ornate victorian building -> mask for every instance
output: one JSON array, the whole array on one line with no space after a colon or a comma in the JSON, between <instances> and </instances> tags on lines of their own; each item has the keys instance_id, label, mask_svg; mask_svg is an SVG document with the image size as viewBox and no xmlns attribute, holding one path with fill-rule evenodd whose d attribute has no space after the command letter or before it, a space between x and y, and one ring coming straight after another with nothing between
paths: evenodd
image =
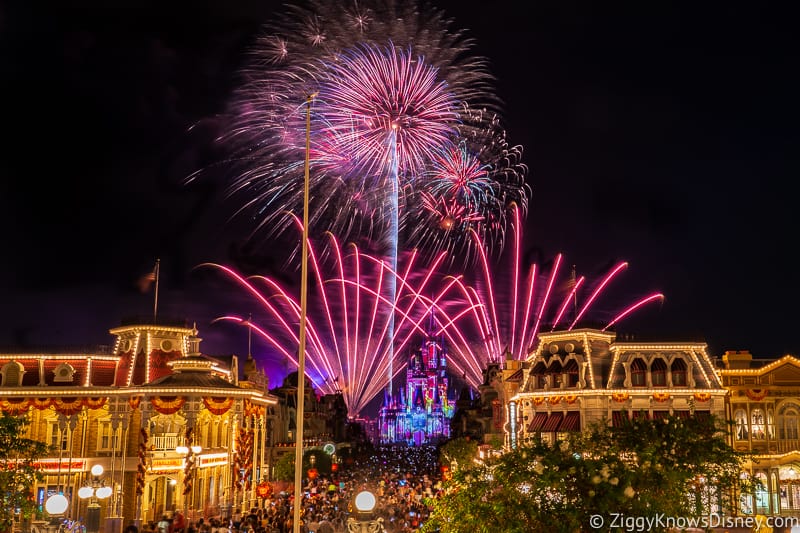
<instances>
[{"instance_id":1,"label":"ornate victorian building","mask_svg":"<svg viewBox=\"0 0 800 533\"><path fill-rule=\"evenodd\" d=\"M742 512L768 515L789 514L796 515L800 510L800 409L800 359L787 355L777 360L756 361L748 351L727 351L723 357L724 368L720 372L724 385L730 393L726 417L734 423L731 444L738 450L754 453L753 461L746 465L746 475L754 476L761 480L761 488L754 497L742 498Z\"/></svg>"},{"instance_id":2,"label":"ornate victorian building","mask_svg":"<svg viewBox=\"0 0 800 533\"><path fill-rule=\"evenodd\" d=\"M447 373L447 351L443 335L437 336L433 333L435 321L432 314L427 335L417 352L412 353L407 366L405 383L396 394L392 395L387 391L384 396L384 401L379 413L378 422L380 433L379 442L384 444L389 443L406 443L410 445L419 445L450 437L450 420L454 414L455 401L449 398L449 379Z\"/></svg>"},{"instance_id":3,"label":"ornate victorian building","mask_svg":"<svg viewBox=\"0 0 800 533\"><path fill-rule=\"evenodd\" d=\"M593 422L617 424L625 417L643 417L659 418L670 414L680 416L703 413L724 416L726 392L703 343L641 342L619 342L611 332L588 328L539 334L538 347L521 366L506 379L507 397L506 445L513 447L522 440L540 436L546 440L555 440L562 433L581 430Z\"/></svg>"},{"instance_id":4,"label":"ornate victorian building","mask_svg":"<svg viewBox=\"0 0 800 533\"><path fill-rule=\"evenodd\" d=\"M0 354L0 410L30 419L26 437L50 443L55 451L42 462L46 478L34 487L34 497L43 511L49 497L62 493L68 504L64 517L81 520L90 532L103 530L108 533L121 531L122 524L152 521L181 508L190 518L205 513L229 512L231 508L248 508L256 502L255 483L264 477L265 454L272 441L274 411L278 399L268 394L265 376L251 373L251 381L239 381L237 356L215 358L201 354L196 329L176 324L127 323L110 331L115 340L113 349L79 350L58 353L29 351ZM88 499L78 497L79 489L109 487L110 496L102 499L98 491L81 491ZM101 476L89 473L96 464L104 467Z\"/></svg>"}]
</instances>

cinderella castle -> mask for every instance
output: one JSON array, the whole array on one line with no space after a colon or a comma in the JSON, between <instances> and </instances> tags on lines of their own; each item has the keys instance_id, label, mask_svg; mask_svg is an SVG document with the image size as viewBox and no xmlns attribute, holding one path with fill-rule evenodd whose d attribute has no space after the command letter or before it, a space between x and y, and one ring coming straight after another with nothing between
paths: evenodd
<instances>
[{"instance_id":1,"label":"cinderella castle","mask_svg":"<svg viewBox=\"0 0 800 533\"><path fill-rule=\"evenodd\" d=\"M443 335L435 336L435 318L432 311L425 339L418 350L411 354L407 365L405 385L400 387L394 395L390 394L388 388L384 394L384 401L379 413L379 442L383 444L404 443L415 446L431 443L450 437L450 420L454 414L455 400L450 399L449 382L447 375L447 351Z\"/></svg>"}]
</instances>

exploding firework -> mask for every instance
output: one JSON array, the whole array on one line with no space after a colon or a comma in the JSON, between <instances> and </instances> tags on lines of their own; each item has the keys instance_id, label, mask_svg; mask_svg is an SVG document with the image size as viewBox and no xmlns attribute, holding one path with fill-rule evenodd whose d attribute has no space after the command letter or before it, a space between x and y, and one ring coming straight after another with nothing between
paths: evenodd
<instances>
[{"instance_id":1,"label":"exploding firework","mask_svg":"<svg viewBox=\"0 0 800 533\"><path fill-rule=\"evenodd\" d=\"M450 352L454 367L459 369L470 384L476 387L482 380L481 371L488 361L498 360L502 354L508 354L515 359L524 359L536 346L538 335L544 328L571 330L585 322L591 314L593 306L609 286L629 265L625 262L618 263L598 280L588 284L585 276L576 276L574 270L564 276L563 255L557 255L546 273L535 263L528 266L527 276L523 277L521 220L519 210L512 210L512 228L514 239L511 276L501 277L492 272L486 254L481 254L478 281L473 285L457 280L459 290L470 311L467 316L475 333L463 339L460 332L450 336ZM663 300L663 294L655 293L635 301L627 306L602 327L603 331L614 326L634 312L649 303ZM511 285L498 292L494 284L497 279L507 279ZM499 311L497 302L508 302L506 308ZM584 300L584 285L592 285ZM469 325L460 322L461 330L471 329ZM476 333L480 340L477 344L470 341Z\"/></svg>"},{"instance_id":2,"label":"exploding firework","mask_svg":"<svg viewBox=\"0 0 800 533\"><path fill-rule=\"evenodd\" d=\"M437 335L454 328L457 322L470 311L469 306L450 298L455 293L460 278L443 278L437 274L437 268L445 259L444 252L429 266L421 267L417 252L410 252L400 271L394 271L384 260L362 252L353 244L345 246L346 254L333 234L327 234L328 261L323 261L319 250L314 246L309 247L309 257L317 292L316 302L307 315L306 375L318 390L327 394L342 392L350 416L357 416L372 399L388 386L390 373L394 376L404 368L405 362L399 354L408 354L409 343L424 336L432 309L439 318ZM260 311L253 319L230 315L217 319L237 323L247 327L294 365L298 365L296 348L299 342L300 303L292 290L271 277L255 276L245 278L229 267L213 264L206 264L222 271L259 303ZM386 288L391 278L396 282L397 292L394 300L388 296ZM390 328L391 316L397 317L394 329Z\"/></svg>"},{"instance_id":3,"label":"exploding firework","mask_svg":"<svg viewBox=\"0 0 800 533\"><path fill-rule=\"evenodd\" d=\"M222 139L233 151L234 176L230 193L245 195L243 210L254 215L258 232L262 227L270 237L285 232L302 208L305 123L304 105L308 94L315 94L311 119L310 232L315 238L330 230L343 241L390 243L390 247L420 248L434 258L438 251L472 247L470 232L477 232L486 242L502 236L510 200L524 207L529 199L520 147L509 147L496 113L498 108L484 59L471 54L472 42L438 10L379 0L369 3L314 2L308 7L293 7L271 25L251 50L251 60L242 73L244 81L231 106L230 125ZM465 187L445 185L463 177L469 181Z\"/></svg>"}]
</instances>

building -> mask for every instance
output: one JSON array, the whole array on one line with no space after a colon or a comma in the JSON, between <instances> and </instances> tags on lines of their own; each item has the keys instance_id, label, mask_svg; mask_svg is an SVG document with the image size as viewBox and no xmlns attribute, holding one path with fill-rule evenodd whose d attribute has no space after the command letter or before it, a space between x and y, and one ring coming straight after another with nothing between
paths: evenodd
<instances>
[{"instance_id":1,"label":"building","mask_svg":"<svg viewBox=\"0 0 800 533\"><path fill-rule=\"evenodd\" d=\"M506 378L506 446L514 447L521 441L538 437L551 442L565 432L584 430L591 423L619 424L624 417L639 417L660 418L667 415L688 416L692 414L707 413L722 417L725 413L726 391L704 343L684 342L641 342L619 341L613 332L586 328L540 333L536 350Z\"/></svg>"},{"instance_id":2,"label":"building","mask_svg":"<svg viewBox=\"0 0 800 533\"><path fill-rule=\"evenodd\" d=\"M429 323L427 334L423 340L418 351L412 353L407 364L405 384L394 394L390 394L388 389L384 395L384 401L379 411L378 424L380 433L379 440L380 444L403 443L417 446L434 442L450 437L450 420L454 414L455 401L450 399L449 378L447 372L447 350L443 334L435 335L435 318L432 312Z\"/></svg>"},{"instance_id":3,"label":"building","mask_svg":"<svg viewBox=\"0 0 800 533\"><path fill-rule=\"evenodd\" d=\"M182 509L189 519L205 514L226 514L233 508L247 509L256 503L256 482L262 478L266 452L272 436L277 398L267 393L266 376L250 373L252 381L240 380L237 356L216 358L201 354L196 329L179 322L162 320L158 322L136 320L110 330L114 338L113 348L14 352L0 353L0 410L29 418L28 438L50 443L55 451L41 463L46 477L33 491L43 518L48 498L62 493L68 504L62 517L81 520L90 532L119 532L125 523L143 524ZM103 499L101 487L111 494ZM91 468L102 465L103 474Z\"/></svg>"},{"instance_id":4,"label":"building","mask_svg":"<svg viewBox=\"0 0 800 533\"><path fill-rule=\"evenodd\" d=\"M748 351L727 351L723 357L723 368L719 371L724 385L730 393L726 414L727 419L733 422L731 444L735 449L753 454L753 459L747 463L745 475L753 476L761 481L761 487L754 496L742 498L742 512L769 515L795 515L800 513L800 413L800 359L787 355L777 360L755 360Z\"/></svg>"}]
</instances>

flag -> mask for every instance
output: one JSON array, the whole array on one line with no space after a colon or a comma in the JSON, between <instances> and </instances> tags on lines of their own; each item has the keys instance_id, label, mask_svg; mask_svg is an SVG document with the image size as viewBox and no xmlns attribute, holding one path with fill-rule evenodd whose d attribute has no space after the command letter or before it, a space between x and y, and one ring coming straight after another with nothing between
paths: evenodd
<instances>
[{"instance_id":1,"label":"flag","mask_svg":"<svg viewBox=\"0 0 800 533\"><path fill-rule=\"evenodd\" d=\"M153 283L157 281L158 269L158 261L152 271L140 277L137 284L141 292L144 293L149 292L150 288Z\"/></svg>"}]
</instances>

